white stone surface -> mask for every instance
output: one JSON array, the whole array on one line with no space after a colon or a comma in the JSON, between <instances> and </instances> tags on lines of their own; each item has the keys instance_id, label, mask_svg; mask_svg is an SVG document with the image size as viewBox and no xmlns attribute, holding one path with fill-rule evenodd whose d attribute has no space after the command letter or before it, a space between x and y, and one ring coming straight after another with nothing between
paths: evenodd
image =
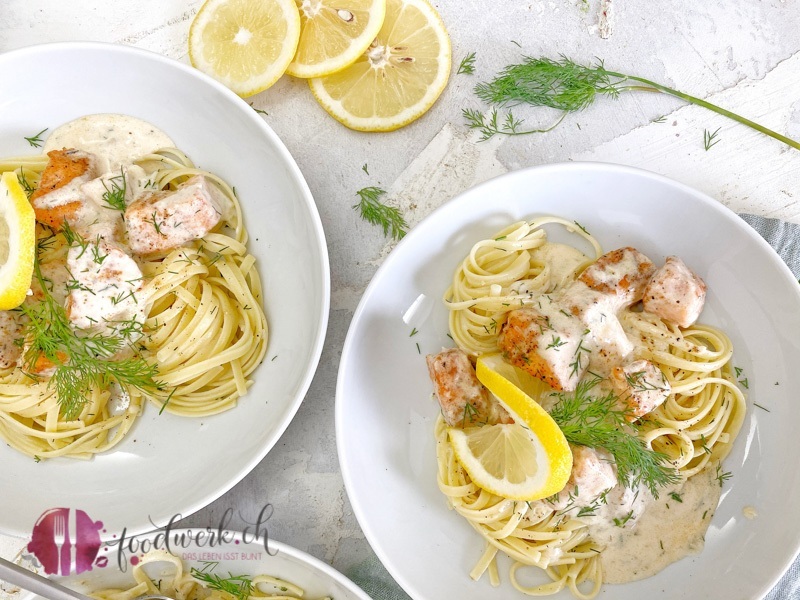
<instances>
[{"instance_id":1,"label":"white stone surface","mask_svg":"<svg viewBox=\"0 0 800 600\"><path fill-rule=\"evenodd\" d=\"M252 521L262 503L274 504L270 536L312 553L345 572L372 554L348 504L336 456L333 411L337 367L346 331L359 297L390 247L379 230L361 221L352 209L356 190L371 184L385 187L413 224L461 190L503 172L543 163L576 160L618 162L650 169L699 188L734 209L800 222L800 153L712 113L660 95L632 93L617 100L602 99L582 113L570 115L552 133L478 143L462 123L461 108L481 106L471 93L473 85L524 55L567 56L586 62L602 56L607 68L640 75L718 103L795 138L800 138L800 10L797 0L677 0L661 3L614 0L611 22L600 23L601 0L435 0L453 41L454 71L449 86L433 109L416 123L389 135L351 132L331 119L314 101L304 82L286 77L269 90L251 99L293 154L311 187L326 230L331 259L333 300L327 341L315 380L297 416L274 450L247 478L217 502L184 521L194 527L216 524L230 506ZM93 40L129 44L187 62L187 33L192 18L201 4L198 0L118 0L114 2L43 0L1 0L0 52L38 43L67 40ZM477 55L475 76L454 74L459 60L473 50ZM703 130L720 128L719 143L707 152L703 148ZM550 112L522 112L531 123L550 124L554 117ZM239 514L230 525L243 526ZM0 85L25 85L5 80Z\"/></svg>"}]
</instances>

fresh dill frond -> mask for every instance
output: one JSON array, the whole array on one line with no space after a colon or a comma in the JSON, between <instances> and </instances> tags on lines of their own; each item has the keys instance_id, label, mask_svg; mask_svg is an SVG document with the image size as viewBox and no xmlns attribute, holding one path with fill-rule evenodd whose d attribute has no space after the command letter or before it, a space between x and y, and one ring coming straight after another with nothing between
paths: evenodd
<instances>
[{"instance_id":1,"label":"fresh dill frond","mask_svg":"<svg viewBox=\"0 0 800 600\"><path fill-rule=\"evenodd\" d=\"M153 211L152 215L152 219L153 225L155 230L158 235L163 235L161 229L161 228L164 224L164 222L159 223L157 219L157 211Z\"/></svg>"},{"instance_id":2,"label":"fresh dill frond","mask_svg":"<svg viewBox=\"0 0 800 600\"><path fill-rule=\"evenodd\" d=\"M358 209L362 218L368 222L381 227L384 234L398 240L402 239L407 233L408 225L398 208L389 206L381 202L380 197L387 193L379 187L367 187L355 192L360 199L359 203L352 206L353 209Z\"/></svg>"},{"instance_id":3,"label":"fresh dill frond","mask_svg":"<svg viewBox=\"0 0 800 600\"><path fill-rule=\"evenodd\" d=\"M661 124L666 122L666 116L664 115L661 116L651 121L652 123Z\"/></svg>"},{"instance_id":4,"label":"fresh dill frond","mask_svg":"<svg viewBox=\"0 0 800 600\"><path fill-rule=\"evenodd\" d=\"M714 132L710 132L706 129L704 129L703 138L704 142L704 146L705 152L709 150L721 140L717 138L719 132L721 128L719 126Z\"/></svg>"},{"instance_id":5,"label":"fresh dill frond","mask_svg":"<svg viewBox=\"0 0 800 600\"><path fill-rule=\"evenodd\" d=\"M249 103L250 106L256 113L268 116L268 112L257 108L253 105L255 104L251 102L252 103Z\"/></svg>"},{"instance_id":6,"label":"fresh dill frond","mask_svg":"<svg viewBox=\"0 0 800 600\"><path fill-rule=\"evenodd\" d=\"M613 520L614 524L618 527L624 527L627 522L633 517L633 510L632 510L623 517L619 518L614 518Z\"/></svg>"},{"instance_id":7,"label":"fresh dill frond","mask_svg":"<svg viewBox=\"0 0 800 600\"><path fill-rule=\"evenodd\" d=\"M590 235L588 231L583 225L576 221L573 221L574 223L584 234L589 235Z\"/></svg>"},{"instance_id":8,"label":"fresh dill frond","mask_svg":"<svg viewBox=\"0 0 800 600\"><path fill-rule=\"evenodd\" d=\"M369 175L368 166L368 164L366 163L362 166L362 170L368 175Z\"/></svg>"},{"instance_id":9,"label":"fresh dill frond","mask_svg":"<svg viewBox=\"0 0 800 600\"><path fill-rule=\"evenodd\" d=\"M720 462L716 466L716 473L715 478L718 482L720 487L722 487L725 481L726 481L733 477L731 472L723 471Z\"/></svg>"},{"instance_id":10,"label":"fresh dill frond","mask_svg":"<svg viewBox=\"0 0 800 600\"><path fill-rule=\"evenodd\" d=\"M36 134L32 136L23 138L28 142L31 147L38 148L43 145L43 141L40 136L45 133L48 129L47 127Z\"/></svg>"},{"instance_id":11,"label":"fresh dill frond","mask_svg":"<svg viewBox=\"0 0 800 600\"><path fill-rule=\"evenodd\" d=\"M229 594L240 600L245 600L253 593L253 586L252 579L245 575L234 576L229 573L227 578L224 578L219 575L209 572L193 568L189 571L193 578L203 583L210 589L224 592Z\"/></svg>"},{"instance_id":12,"label":"fresh dill frond","mask_svg":"<svg viewBox=\"0 0 800 600\"><path fill-rule=\"evenodd\" d=\"M473 109L462 109L462 114L469 128L477 130L481 133L481 137L480 141L485 141L498 134L513 136L520 135L525 135L533 133L546 133L557 127L563 119L563 116L553 125L547 128L541 129L521 129L525 120L516 117L511 110L507 111L504 118L501 119L497 109L494 107L488 115L477 110Z\"/></svg>"},{"instance_id":13,"label":"fresh dill frond","mask_svg":"<svg viewBox=\"0 0 800 600\"><path fill-rule=\"evenodd\" d=\"M41 361L52 364L55 370L47 385L54 387L62 413L66 419L74 419L87 401L87 394L97 385L105 387L115 381L124 388L133 388L147 394L165 389L163 384L157 380L158 367L137 356L121 359L108 360L125 345L134 342L140 329L128 326L114 330L116 335L76 331L72 327L65 310L53 297L48 289L37 259L34 264L34 275L39 282L43 297L41 301L30 305L24 304L19 308L27 318L24 336L27 348L23 357L23 371L35 376L37 364Z\"/></svg>"},{"instance_id":14,"label":"fresh dill frond","mask_svg":"<svg viewBox=\"0 0 800 600\"><path fill-rule=\"evenodd\" d=\"M475 52L471 52L464 57L461 62L457 70L457 74L467 74L469 75L474 74L475 66L476 54Z\"/></svg>"},{"instance_id":15,"label":"fresh dill frond","mask_svg":"<svg viewBox=\"0 0 800 600\"><path fill-rule=\"evenodd\" d=\"M492 81L478 84L475 88L476 95L486 103L502 106L512 106L523 104L549 107L568 112L580 110L590 105L599 93L615 97L619 95L621 89L619 84L610 72L606 71L601 60L596 65L587 67L576 63L562 56L561 60L557 61L545 58L526 58L522 63L508 66L499 73Z\"/></svg>"},{"instance_id":16,"label":"fresh dill frond","mask_svg":"<svg viewBox=\"0 0 800 600\"><path fill-rule=\"evenodd\" d=\"M478 84L475 89L476 95L491 106L509 108L521 105L553 108L566 114L584 109L590 105L600 96L618 97L621 93L637 91L663 93L705 108L747 126L799 150L800 142L769 129L744 117L704 100L645 78L608 70L601 59L588 66L579 64L562 55L559 59L525 57L521 63L507 66L491 81ZM709 142L708 150L714 141L712 136ZM500 129L497 133L509 134ZM659 118L654 122L663 122Z\"/></svg>"},{"instance_id":17,"label":"fresh dill frond","mask_svg":"<svg viewBox=\"0 0 800 600\"><path fill-rule=\"evenodd\" d=\"M638 425L627 421L629 411L618 408L618 398L612 393L594 396L590 393L602 379L596 377L583 379L572 394L557 393L558 401L550 413L570 443L595 448L602 448L611 454L616 464L619 480L625 487L635 488L643 483L657 499L659 487L680 481L680 476L670 464L667 456L652 450L633 434Z\"/></svg>"},{"instance_id":18,"label":"fresh dill frond","mask_svg":"<svg viewBox=\"0 0 800 600\"><path fill-rule=\"evenodd\" d=\"M101 180L105 191L102 196L103 201L111 208L125 212L127 206L126 201L127 182L123 172L121 170L120 175L109 178L110 189L105 180Z\"/></svg>"},{"instance_id":19,"label":"fresh dill frond","mask_svg":"<svg viewBox=\"0 0 800 600\"><path fill-rule=\"evenodd\" d=\"M17 174L17 178L26 195L29 200L35 189L35 188L27 179L22 167L20 167Z\"/></svg>"}]
</instances>

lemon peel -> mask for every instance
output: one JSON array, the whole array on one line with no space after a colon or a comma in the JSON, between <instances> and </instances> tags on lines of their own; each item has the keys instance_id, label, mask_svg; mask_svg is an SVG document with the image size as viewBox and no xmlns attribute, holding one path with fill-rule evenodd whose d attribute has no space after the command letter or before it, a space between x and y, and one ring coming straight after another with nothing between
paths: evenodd
<instances>
[{"instance_id":1,"label":"lemon peel","mask_svg":"<svg viewBox=\"0 0 800 600\"><path fill-rule=\"evenodd\" d=\"M5 172L0 179L0 310L10 310L20 305L25 299L32 280L36 248L35 215L26 195L14 172Z\"/></svg>"}]
</instances>

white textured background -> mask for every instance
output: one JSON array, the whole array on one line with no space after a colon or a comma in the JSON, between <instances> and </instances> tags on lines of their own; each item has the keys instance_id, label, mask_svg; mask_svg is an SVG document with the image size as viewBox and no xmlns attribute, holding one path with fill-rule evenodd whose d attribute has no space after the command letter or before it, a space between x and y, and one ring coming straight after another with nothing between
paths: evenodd
<instances>
[{"instance_id":1,"label":"white textured background","mask_svg":"<svg viewBox=\"0 0 800 600\"><path fill-rule=\"evenodd\" d=\"M659 1L613 0L613 33L604 40L598 30L599 0L435 0L452 38L454 67L469 51L477 54L475 76L453 75L445 94L425 117L403 130L388 134L353 133L332 120L314 101L304 82L285 78L269 90L251 99L293 154L312 189L327 235L332 271L332 310L325 350L310 392L291 426L269 456L240 484L218 501L185 521L190 526L215 525L229 506L253 520L260 506L269 501L276 507L270 526L270 536L307 551L345 572L371 554L347 501L336 457L333 416L336 373L346 330L361 294L388 248L380 231L362 222L351 208L358 188L381 184L403 208L411 225L458 192L503 171L550 162L584 160L617 162L650 169L696 187L734 209L800 222L800 152L702 109L684 106L677 100L650 94L629 95L616 101L604 99L582 113L571 115L552 133L476 144L462 123L461 108L479 106L472 94L473 85L524 54L556 57L560 52L580 61L604 58L607 68L647 77L722 105L800 140L800 7L797 0L669 0ZM134 45L186 62L188 27L201 2L197 0L128 0L122 1L0 0L0 52L38 43L68 40L94 40ZM720 128L719 143L707 152L703 148L703 130ZM0 539L0 555L13 555L25 542ZM528 114L529 123L550 124L554 115L546 112ZM25 85L1 78L0 85Z\"/></svg>"}]
</instances>

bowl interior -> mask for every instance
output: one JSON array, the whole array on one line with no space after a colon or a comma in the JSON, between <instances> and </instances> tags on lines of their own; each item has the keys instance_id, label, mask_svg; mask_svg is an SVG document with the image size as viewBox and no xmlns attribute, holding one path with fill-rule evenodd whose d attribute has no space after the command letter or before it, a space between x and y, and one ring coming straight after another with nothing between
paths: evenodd
<instances>
[{"instance_id":1,"label":"bowl interior","mask_svg":"<svg viewBox=\"0 0 800 600\"><path fill-rule=\"evenodd\" d=\"M237 189L250 236L249 249L257 258L269 328L268 355L253 376L256 382L234 410L211 418L191 419L162 414L149 405L129 435L115 450L86 462L64 459L36 463L3 445L0 449L3 492L0 496L0 532L28 536L37 517L48 507L78 507L105 524L107 531L142 531L164 522L177 513L190 514L218 497L248 473L275 443L295 413L309 385L320 354L327 321L329 286L327 253L320 220L305 181L285 147L263 120L242 99L193 69L151 53L120 46L97 44L52 44L0 55L0 69L9 83L0 92L0 157L36 153L22 138L46 128L52 129L74 118L93 113L122 113L145 119L163 130L201 167L218 174Z\"/></svg>"},{"instance_id":2,"label":"bowl interior","mask_svg":"<svg viewBox=\"0 0 800 600\"><path fill-rule=\"evenodd\" d=\"M748 414L725 469L733 472L733 479L726 483L702 553L677 562L653 578L620 586L605 586L603 594L624 600L639 598L755 598L769 589L798 551L800 515L791 504L800 492L800 475L780 458L800 454L800 413L794 409L794 391L800 383L800 290L794 277L770 247L748 225L717 202L685 186L650 173L612 165L574 163L535 168L506 175L469 190L436 211L407 235L378 271L355 314L342 356L337 393L337 440L345 484L359 522L382 561L410 595L416 599L521 597L508 582L507 559L500 563L501 593L492 590L487 577L474 583L467 575L484 550L483 541L459 515L449 510L437 486L433 425L438 414L423 356L454 344L448 337L447 311L440 301L456 267L476 241L488 237L510 223L536 215L555 215L582 223L607 250L628 245L635 246L659 264L669 255L678 255L707 281L710 293L701 320L722 328L733 338L735 363L749 379ZM751 521L742 515L745 507L754 506L759 516ZM566 235L562 230L551 238L561 242ZM753 400L768 409L770 413L753 407Z\"/></svg>"}]
</instances>

